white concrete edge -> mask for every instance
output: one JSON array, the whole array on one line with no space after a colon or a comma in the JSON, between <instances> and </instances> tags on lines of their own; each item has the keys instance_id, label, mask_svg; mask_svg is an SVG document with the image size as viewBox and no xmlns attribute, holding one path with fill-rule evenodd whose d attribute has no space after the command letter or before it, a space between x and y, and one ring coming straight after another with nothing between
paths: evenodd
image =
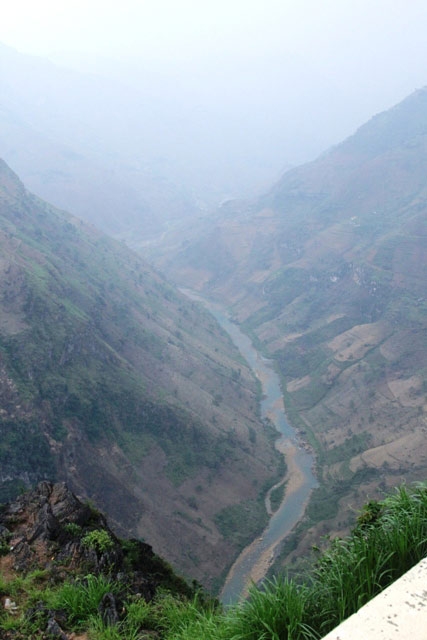
<instances>
[{"instance_id":1,"label":"white concrete edge","mask_svg":"<svg viewBox=\"0 0 427 640\"><path fill-rule=\"evenodd\" d=\"M427 557L414 566L414 567L336 628L325 636L322 640L427 640Z\"/></svg>"}]
</instances>

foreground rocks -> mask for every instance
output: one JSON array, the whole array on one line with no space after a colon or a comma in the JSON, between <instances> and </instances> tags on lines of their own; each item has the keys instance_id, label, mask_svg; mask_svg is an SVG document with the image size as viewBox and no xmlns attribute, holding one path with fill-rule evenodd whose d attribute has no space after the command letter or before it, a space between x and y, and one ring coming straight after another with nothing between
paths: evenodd
<instances>
[{"instance_id":1,"label":"foreground rocks","mask_svg":"<svg viewBox=\"0 0 427 640\"><path fill-rule=\"evenodd\" d=\"M67 628L67 620L63 612L50 610L41 601L32 607L5 592L7 582L11 582L17 575L24 576L37 570L42 570L48 586L55 586L66 580L85 580L85 576L104 576L120 585L127 598L130 594L149 602L154 598L159 587L169 589L175 594L190 595L194 592L182 578L178 577L167 563L154 553L149 545L137 540L119 540L109 527L104 516L88 503L81 502L64 483L41 482L35 489L18 497L15 501L0 507L0 574L3 579L0 589L1 607L10 615L23 615L29 620L36 619L40 621L42 637L64 640L75 637L62 629ZM108 593L103 598L99 606L99 613L107 625L119 622L123 608L120 595ZM18 632L0 630L0 638L23 638Z\"/></svg>"}]
</instances>

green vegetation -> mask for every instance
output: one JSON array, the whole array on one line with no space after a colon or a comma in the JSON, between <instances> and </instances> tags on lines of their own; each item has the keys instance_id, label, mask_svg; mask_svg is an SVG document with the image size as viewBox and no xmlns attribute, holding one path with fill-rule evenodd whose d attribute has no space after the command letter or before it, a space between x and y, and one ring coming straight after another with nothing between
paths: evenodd
<instances>
[{"instance_id":1,"label":"green vegetation","mask_svg":"<svg viewBox=\"0 0 427 640\"><path fill-rule=\"evenodd\" d=\"M81 526L74 522L69 522L64 525L64 529L66 533L73 537L81 537L83 531Z\"/></svg>"},{"instance_id":2,"label":"green vegetation","mask_svg":"<svg viewBox=\"0 0 427 640\"><path fill-rule=\"evenodd\" d=\"M226 435L210 433L203 430L195 420L185 422L185 416L176 409L174 413L170 412L169 420L165 415L166 411L161 412L162 422L157 433L162 429L163 435L160 445L170 460L166 469L167 476L178 487L184 480L194 475L197 470L203 467L214 471L218 469L228 460L232 460L236 455L235 447L236 443L232 432L228 432Z\"/></svg>"},{"instance_id":3,"label":"green vegetation","mask_svg":"<svg viewBox=\"0 0 427 640\"><path fill-rule=\"evenodd\" d=\"M322 457L322 463L333 464L337 462L350 460L354 456L361 453L367 449L372 439L372 434L366 432L359 434L354 434L349 437L341 444L323 452Z\"/></svg>"},{"instance_id":4,"label":"green vegetation","mask_svg":"<svg viewBox=\"0 0 427 640\"><path fill-rule=\"evenodd\" d=\"M17 468L22 475L26 472L37 473L42 477L48 477L54 474L55 468L47 440L40 437L40 429L34 420L23 417L22 419L0 419L0 428L2 435L0 446L0 466L4 469ZM0 495L3 500L7 500L18 493L22 484L18 480L0 485Z\"/></svg>"},{"instance_id":5,"label":"green vegetation","mask_svg":"<svg viewBox=\"0 0 427 640\"><path fill-rule=\"evenodd\" d=\"M272 511L274 512L278 509L282 502L286 486L286 482L279 485L279 486L272 490L270 497L270 503Z\"/></svg>"},{"instance_id":6,"label":"green vegetation","mask_svg":"<svg viewBox=\"0 0 427 640\"><path fill-rule=\"evenodd\" d=\"M289 343L286 348L277 354L277 360L280 372L285 378L299 378L313 373L320 367L325 367L326 354L324 350L319 346L307 349L302 339L293 343Z\"/></svg>"},{"instance_id":7,"label":"green vegetation","mask_svg":"<svg viewBox=\"0 0 427 640\"><path fill-rule=\"evenodd\" d=\"M306 511L307 523L314 524L336 517L339 511L340 505L340 501L344 496L349 494L351 490L358 487L376 476L376 470L370 467L362 467L353 473L348 467L345 460L342 465L340 477L328 476L320 482L320 486L314 489L311 495Z\"/></svg>"},{"instance_id":8,"label":"green vegetation","mask_svg":"<svg viewBox=\"0 0 427 640\"><path fill-rule=\"evenodd\" d=\"M251 316L250 320L247 323L249 328L253 328L272 319L278 314L285 304L289 304L300 295L300 291L308 284L308 273L302 269L286 268L277 272L276 271L265 285L264 290L268 300L268 304Z\"/></svg>"},{"instance_id":9,"label":"green vegetation","mask_svg":"<svg viewBox=\"0 0 427 640\"><path fill-rule=\"evenodd\" d=\"M98 608L104 595L111 593L119 594L119 585L101 574L97 576L90 574L73 582L64 582L60 588L52 592L49 597L47 602L53 609L58 610L63 609L67 614L68 619L72 628L77 628L83 626L90 618L98 613Z\"/></svg>"},{"instance_id":10,"label":"green vegetation","mask_svg":"<svg viewBox=\"0 0 427 640\"><path fill-rule=\"evenodd\" d=\"M237 546L240 550L247 544L264 528L267 523L267 516L263 500L263 492L259 500L247 500L239 504L229 506L222 509L215 517L215 522L223 536Z\"/></svg>"},{"instance_id":11,"label":"green vegetation","mask_svg":"<svg viewBox=\"0 0 427 640\"><path fill-rule=\"evenodd\" d=\"M97 529L90 531L84 535L81 541L83 545L98 552L102 553L111 550L114 546L114 542L108 532L104 529Z\"/></svg>"},{"instance_id":12,"label":"green vegetation","mask_svg":"<svg viewBox=\"0 0 427 640\"><path fill-rule=\"evenodd\" d=\"M48 571L35 571L8 581L5 577L0 577L0 595L6 595L18 602L18 612L3 610L0 614L0 633L13 630L16 638L42 638L48 612L62 610L67 631L87 631L89 640L135 640L145 633L156 632L156 637L166 640L314 640L322 637L427 555L427 485L403 486L380 502L369 502L360 513L356 526L348 537L334 540L313 562L310 569L296 580L283 576L268 580L261 588L252 587L249 599L223 611L215 601L200 594L183 596L164 588L149 603L140 596L127 592L125 584L113 581L107 576L90 574L55 585ZM114 594L122 604L122 612L116 624L103 619L98 607L106 594ZM122 548L132 554L137 547L129 540Z\"/></svg>"}]
</instances>

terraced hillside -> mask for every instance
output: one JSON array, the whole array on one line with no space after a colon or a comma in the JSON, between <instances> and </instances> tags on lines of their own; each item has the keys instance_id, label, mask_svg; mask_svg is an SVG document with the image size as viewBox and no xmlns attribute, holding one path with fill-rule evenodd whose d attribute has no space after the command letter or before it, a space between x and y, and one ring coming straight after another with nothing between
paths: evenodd
<instances>
[{"instance_id":1,"label":"terraced hillside","mask_svg":"<svg viewBox=\"0 0 427 640\"><path fill-rule=\"evenodd\" d=\"M288 416L316 450L321 486L314 494L305 524L307 544L321 533L344 531L361 502L404 480L424 479L427 472L427 341L427 89L419 90L389 111L376 116L345 141L311 163L289 171L260 201L229 204L218 211L213 221L187 231L183 241L176 232L165 237L157 249L156 264L177 281L222 301L275 361L282 376Z\"/></svg>"}]
</instances>

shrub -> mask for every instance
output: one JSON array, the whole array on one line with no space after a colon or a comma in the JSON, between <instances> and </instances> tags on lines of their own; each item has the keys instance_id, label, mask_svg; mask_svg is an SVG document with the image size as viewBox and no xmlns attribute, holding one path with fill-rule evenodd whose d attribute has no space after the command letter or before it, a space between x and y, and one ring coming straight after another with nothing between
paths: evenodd
<instances>
[{"instance_id":1,"label":"shrub","mask_svg":"<svg viewBox=\"0 0 427 640\"><path fill-rule=\"evenodd\" d=\"M82 530L81 526L76 523L72 522L71 522L64 524L64 529L67 533L73 537L78 537L82 534Z\"/></svg>"},{"instance_id":2,"label":"shrub","mask_svg":"<svg viewBox=\"0 0 427 640\"><path fill-rule=\"evenodd\" d=\"M106 552L110 550L114 547L114 542L110 535L106 530L102 529L96 529L89 532L84 535L81 541L84 546L99 552L102 553Z\"/></svg>"},{"instance_id":3,"label":"shrub","mask_svg":"<svg viewBox=\"0 0 427 640\"><path fill-rule=\"evenodd\" d=\"M265 583L263 589L252 588L249 595L249 600L237 607L234 623L233 640L283 640L315 637L313 630L309 624L309 617L307 611L309 604L309 590L305 587L298 586L292 581L284 577L279 577Z\"/></svg>"}]
</instances>

